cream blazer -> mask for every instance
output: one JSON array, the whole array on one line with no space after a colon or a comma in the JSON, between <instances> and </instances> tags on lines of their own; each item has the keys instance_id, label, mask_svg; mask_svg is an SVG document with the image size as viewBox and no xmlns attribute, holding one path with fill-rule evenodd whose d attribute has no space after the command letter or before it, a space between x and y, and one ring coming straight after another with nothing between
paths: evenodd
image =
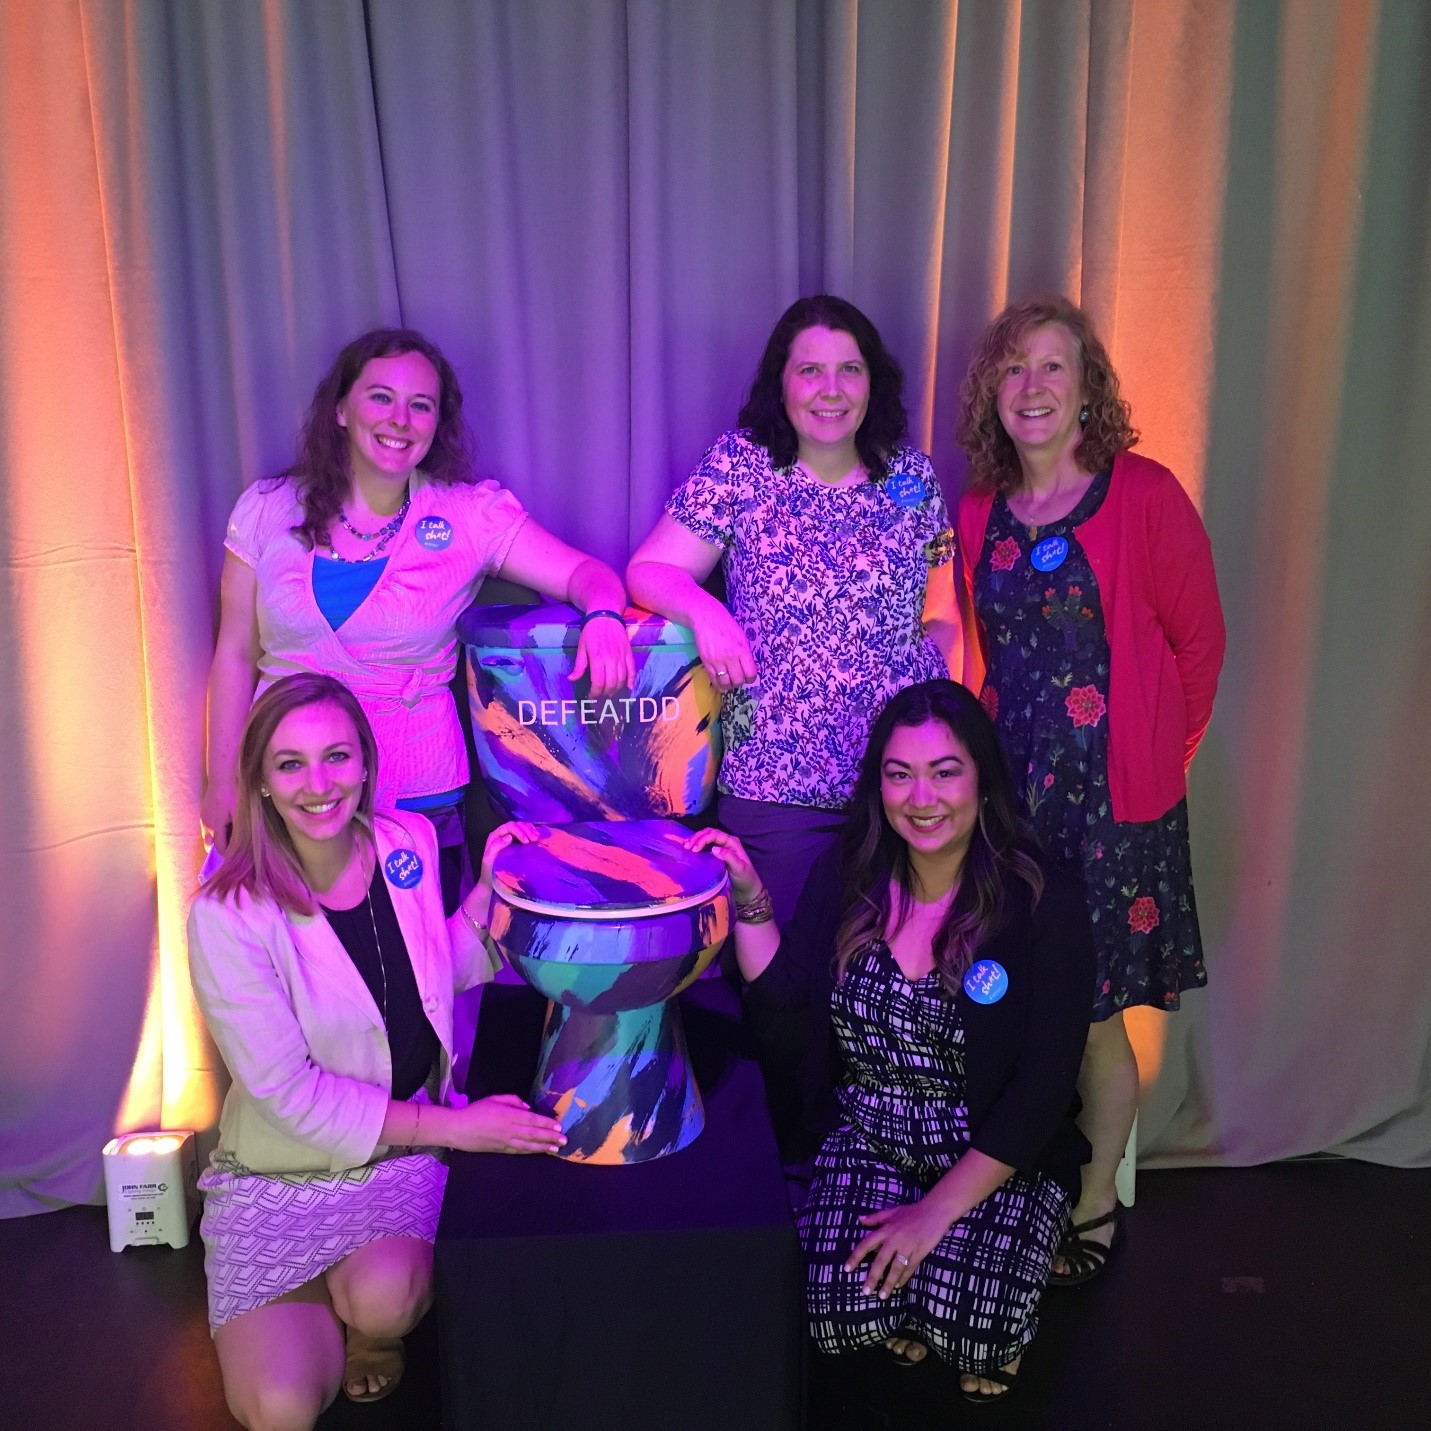
<instances>
[{"instance_id":1,"label":"cream blazer","mask_svg":"<svg viewBox=\"0 0 1431 1431\"><path fill-rule=\"evenodd\" d=\"M288 914L270 899L242 895L221 899L199 892L188 919L189 959L195 994L233 1080L221 1111L219 1148L257 1172L335 1171L363 1165L387 1154L378 1141L390 1098L391 1056L381 1014L361 976L325 917ZM447 1102L451 1091L453 993L492 978L497 962L460 913L443 919L436 837L424 816L405 813L379 816L374 824L377 850L426 1013L441 1045L438 1101Z\"/></svg>"}]
</instances>

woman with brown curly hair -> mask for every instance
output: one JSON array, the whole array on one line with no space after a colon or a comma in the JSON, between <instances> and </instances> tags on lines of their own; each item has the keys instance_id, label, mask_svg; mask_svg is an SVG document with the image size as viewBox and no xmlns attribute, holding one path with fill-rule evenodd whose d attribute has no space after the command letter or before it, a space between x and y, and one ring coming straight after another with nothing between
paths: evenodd
<instances>
[{"instance_id":1,"label":"woman with brown curly hair","mask_svg":"<svg viewBox=\"0 0 1431 1431\"><path fill-rule=\"evenodd\" d=\"M305 669L333 675L356 693L377 735L385 781L379 804L421 812L438 831L445 907L455 909L465 853L461 798L470 772L451 685L456 659L456 619L492 572L585 611L572 677L590 676L592 696L608 695L630 683L635 673L624 623L625 590L614 571L543 530L508 490L474 475L458 377L437 346L413 329L375 329L348 343L315 389L295 462L276 478L256 482L241 495L228 524L221 588L221 620L208 689L207 782L201 806L202 827L222 853L233 818L238 738L253 698L281 676Z\"/></svg>"},{"instance_id":2,"label":"woman with brown curly hair","mask_svg":"<svg viewBox=\"0 0 1431 1431\"><path fill-rule=\"evenodd\" d=\"M1169 469L1129 451L1137 440L1111 361L1083 311L1057 296L1012 304L985 330L964 380L958 440L972 462L971 485L961 502L958 523L965 605L972 608L964 677L997 724L1027 816L1051 857L1082 879L1092 916L1099 958L1088 1045L1080 1078L1084 1128L1094 1148L1053 1279L1074 1286L1098 1274L1122 1226L1113 1179L1138 1106L1138 1074L1121 1013L1131 1005L1178 1009L1181 990L1206 984L1190 863L1185 772L1209 721L1226 638L1209 544L1197 511Z\"/></svg>"}]
</instances>

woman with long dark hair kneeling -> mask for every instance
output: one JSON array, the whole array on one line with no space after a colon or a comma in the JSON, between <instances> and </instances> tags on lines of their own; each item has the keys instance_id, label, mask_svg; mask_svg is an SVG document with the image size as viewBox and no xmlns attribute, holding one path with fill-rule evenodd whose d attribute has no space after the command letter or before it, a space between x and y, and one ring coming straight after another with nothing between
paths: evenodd
<instances>
[{"instance_id":1,"label":"woman with long dark hair kneeling","mask_svg":"<svg viewBox=\"0 0 1431 1431\"><path fill-rule=\"evenodd\" d=\"M737 953L758 1035L767 1043L807 1045L806 1122L824 1137L798 1225L807 1261L807 1300L812 1334L823 1351L842 1352L877 1344L929 1346L959 1371L962 1394L981 1403L1012 1390L1089 1145L1076 1128L1076 1082L1088 1026L1086 991L1093 964L1091 929L1079 888L1050 868L1019 824L1011 779L992 724L972 694L952 681L929 681L896 694L874 724L853 795L842 860L834 850L818 862L784 937L769 919L769 897L736 838L711 829L691 837L727 864L738 905Z\"/></svg>"}]
</instances>

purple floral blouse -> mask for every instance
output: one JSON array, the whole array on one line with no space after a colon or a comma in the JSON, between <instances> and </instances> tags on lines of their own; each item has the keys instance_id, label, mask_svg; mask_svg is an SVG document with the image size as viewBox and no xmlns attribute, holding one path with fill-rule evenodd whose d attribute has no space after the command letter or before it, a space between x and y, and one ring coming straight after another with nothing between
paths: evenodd
<instances>
[{"instance_id":1,"label":"purple floral blouse","mask_svg":"<svg viewBox=\"0 0 1431 1431\"><path fill-rule=\"evenodd\" d=\"M698 538L721 547L729 607L749 642L759 671L756 681L726 694L721 713L726 752L719 779L721 791L745 798L837 810L848 802L872 721L888 698L909 684L947 675L944 657L922 627L928 573L953 559L955 538L928 456L908 446L895 450L886 480L832 488L795 466L775 471L767 450L737 430L720 438L667 503L666 512Z\"/></svg>"}]
</instances>

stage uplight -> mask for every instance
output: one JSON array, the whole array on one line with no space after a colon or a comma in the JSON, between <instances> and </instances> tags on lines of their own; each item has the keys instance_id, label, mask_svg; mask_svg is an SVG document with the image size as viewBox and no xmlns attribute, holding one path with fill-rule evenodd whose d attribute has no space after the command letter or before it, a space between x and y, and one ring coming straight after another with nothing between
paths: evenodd
<instances>
[{"instance_id":1,"label":"stage uplight","mask_svg":"<svg viewBox=\"0 0 1431 1431\"><path fill-rule=\"evenodd\" d=\"M177 1130L129 1134L109 1140L102 1152L111 1249L117 1252L128 1246L167 1244L178 1249L189 1243L191 1223L199 1208L194 1133Z\"/></svg>"}]
</instances>

